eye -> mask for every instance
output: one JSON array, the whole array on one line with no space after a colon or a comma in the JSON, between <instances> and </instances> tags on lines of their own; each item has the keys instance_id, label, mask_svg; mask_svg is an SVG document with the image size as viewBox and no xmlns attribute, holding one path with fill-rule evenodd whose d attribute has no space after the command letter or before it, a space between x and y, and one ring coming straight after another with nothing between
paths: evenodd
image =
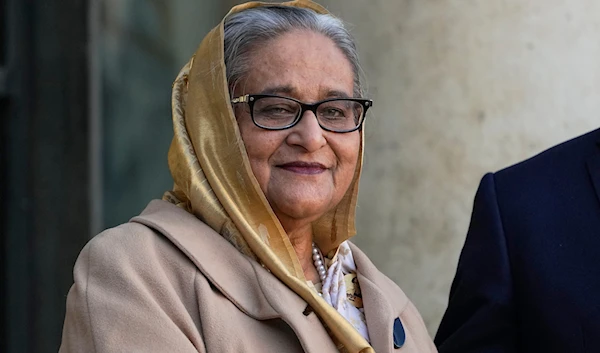
<instances>
[{"instance_id":1,"label":"eye","mask_svg":"<svg viewBox=\"0 0 600 353\"><path fill-rule=\"evenodd\" d=\"M333 102L328 102L319 107L319 114L321 118L332 120L343 119L347 118L349 116L348 107L346 103L341 101L331 101Z\"/></svg>"},{"instance_id":2,"label":"eye","mask_svg":"<svg viewBox=\"0 0 600 353\"><path fill-rule=\"evenodd\" d=\"M341 109L329 107L323 112L324 116L328 117L329 118L335 118L344 117L345 115L344 111L340 110Z\"/></svg>"},{"instance_id":3,"label":"eye","mask_svg":"<svg viewBox=\"0 0 600 353\"><path fill-rule=\"evenodd\" d=\"M277 101L279 102L272 102L266 101L259 104L255 105L254 110L254 115L256 119L263 120L283 120L287 121L296 117L299 107L292 102L292 103Z\"/></svg>"},{"instance_id":4,"label":"eye","mask_svg":"<svg viewBox=\"0 0 600 353\"><path fill-rule=\"evenodd\" d=\"M293 113L294 111L295 110L291 107L287 106L269 106L261 108L261 112L265 113L278 114Z\"/></svg>"}]
</instances>

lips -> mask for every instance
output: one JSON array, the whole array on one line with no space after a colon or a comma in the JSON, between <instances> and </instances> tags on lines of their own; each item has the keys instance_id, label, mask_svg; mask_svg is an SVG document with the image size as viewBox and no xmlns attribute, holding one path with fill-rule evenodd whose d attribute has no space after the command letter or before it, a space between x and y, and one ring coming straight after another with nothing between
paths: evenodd
<instances>
[{"instance_id":1,"label":"lips","mask_svg":"<svg viewBox=\"0 0 600 353\"><path fill-rule=\"evenodd\" d=\"M279 165L276 166L285 170L299 174L312 175L319 174L325 172L328 168L323 165L319 163L309 162L305 162L295 161L297 162L292 162Z\"/></svg>"}]
</instances>

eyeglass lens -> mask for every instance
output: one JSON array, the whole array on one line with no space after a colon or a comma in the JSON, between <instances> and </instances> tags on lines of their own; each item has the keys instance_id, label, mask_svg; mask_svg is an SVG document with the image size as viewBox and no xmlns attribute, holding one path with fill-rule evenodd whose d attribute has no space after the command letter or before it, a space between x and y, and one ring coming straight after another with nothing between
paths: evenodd
<instances>
[{"instance_id":1,"label":"eyeglass lens","mask_svg":"<svg viewBox=\"0 0 600 353\"><path fill-rule=\"evenodd\" d=\"M263 97L255 101L253 108L253 116L256 123L261 126L271 128L285 127L294 123L301 113L302 107L298 102L281 97ZM321 103L316 110L316 116L321 126L334 131L341 131L350 130L358 126L364 115L364 108L362 104L354 101L341 99Z\"/></svg>"}]
</instances>

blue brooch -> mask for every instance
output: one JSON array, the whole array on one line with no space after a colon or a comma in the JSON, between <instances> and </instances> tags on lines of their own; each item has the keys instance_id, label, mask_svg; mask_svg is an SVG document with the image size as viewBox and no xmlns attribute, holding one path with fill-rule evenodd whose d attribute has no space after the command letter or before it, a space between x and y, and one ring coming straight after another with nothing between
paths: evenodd
<instances>
[{"instance_id":1,"label":"blue brooch","mask_svg":"<svg viewBox=\"0 0 600 353\"><path fill-rule=\"evenodd\" d=\"M403 326L400 319L396 318L394 322L393 331L393 336L394 348L397 349L401 348L405 343L406 339L406 334Z\"/></svg>"}]
</instances>

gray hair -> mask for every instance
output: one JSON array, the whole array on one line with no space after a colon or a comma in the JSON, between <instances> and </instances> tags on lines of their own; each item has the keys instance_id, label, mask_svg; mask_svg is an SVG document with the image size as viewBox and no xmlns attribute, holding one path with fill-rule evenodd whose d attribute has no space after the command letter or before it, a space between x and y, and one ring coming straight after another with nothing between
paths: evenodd
<instances>
[{"instance_id":1,"label":"gray hair","mask_svg":"<svg viewBox=\"0 0 600 353\"><path fill-rule=\"evenodd\" d=\"M340 19L328 14L320 14L310 9L287 6L262 6L264 7L251 8L229 16L224 23L224 57L228 85L232 90L250 70L250 58L254 48L285 33L298 29L310 30L324 35L332 40L350 62L354 75L354 94L360 97L363 93L363 88L361 82L361 76L362 70L359 62L357 49L354 40Z\"/></svg>"}]
</instances>

